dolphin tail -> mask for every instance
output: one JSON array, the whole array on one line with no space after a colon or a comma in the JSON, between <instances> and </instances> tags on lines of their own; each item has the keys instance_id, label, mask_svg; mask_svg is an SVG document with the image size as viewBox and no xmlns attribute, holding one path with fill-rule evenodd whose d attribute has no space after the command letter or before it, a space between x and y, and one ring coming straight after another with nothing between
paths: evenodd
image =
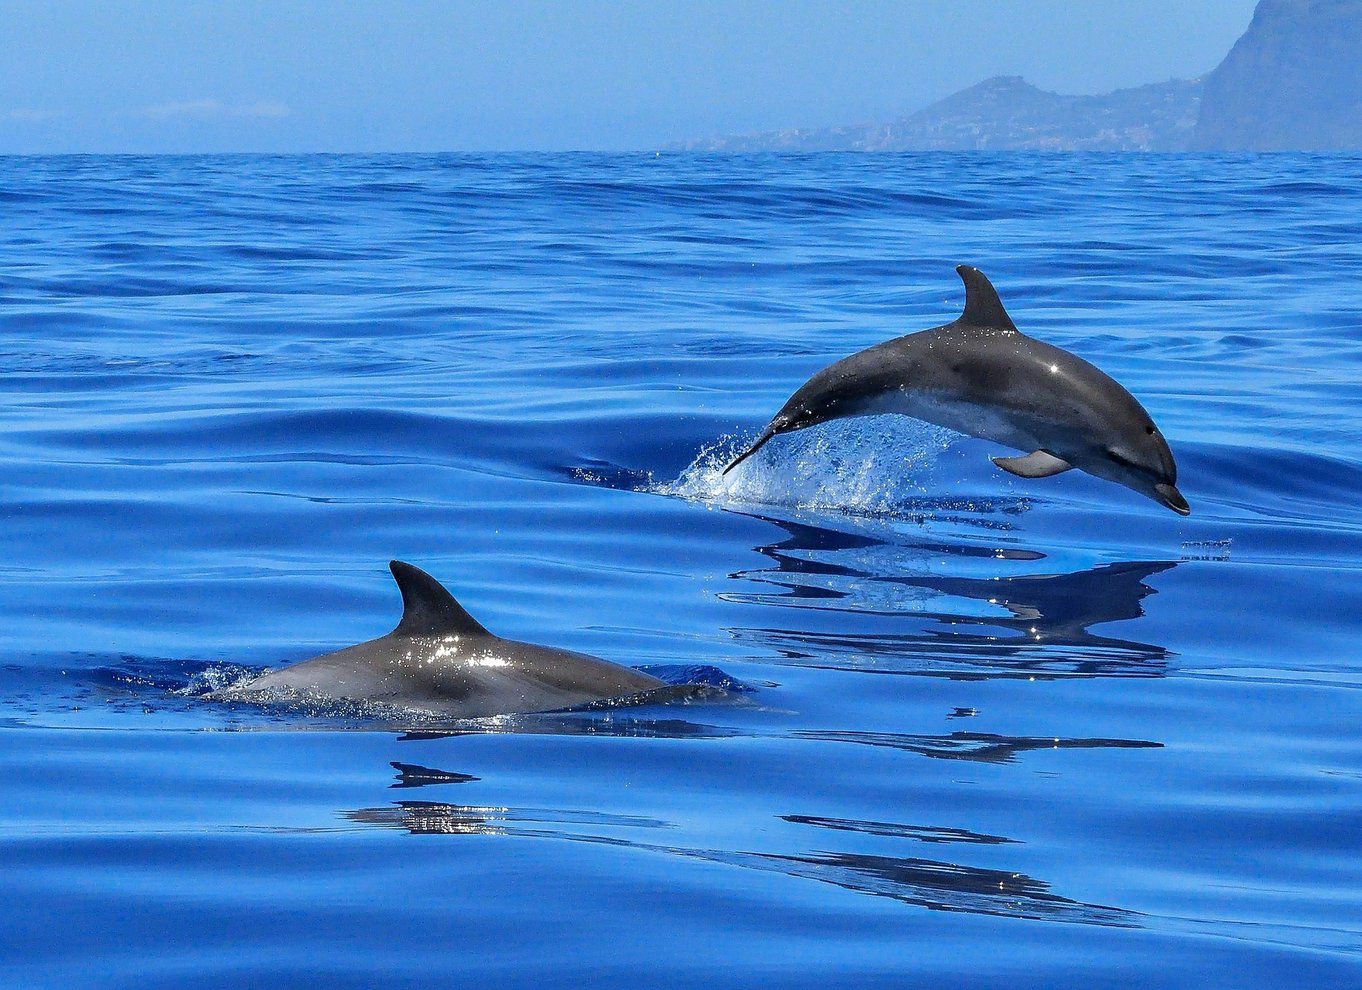
<instances>
[{"instance_id":1,"label":"dolphin tail","mask_svg":"<svg viewBox=\"0 0 1362 990\"><path fill-rule=\"evenodd\" d=\"M728 464L720 474L727 475L732 469L755 453L777 434L774 430L768 427L756 441L742 453Z\"/></svg>"}]
</instances>

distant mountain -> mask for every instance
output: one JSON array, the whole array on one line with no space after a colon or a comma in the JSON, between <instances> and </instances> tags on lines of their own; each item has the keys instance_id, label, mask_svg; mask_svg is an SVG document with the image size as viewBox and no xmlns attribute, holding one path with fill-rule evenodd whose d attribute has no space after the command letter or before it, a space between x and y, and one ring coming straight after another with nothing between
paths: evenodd
<instances>
[{"instance_id":1,"label":"distant mountain","mask_svg":"<svg viewBox=\"0 0 1362 990\"><path fill-rule=\"evenodd\" d=\"M1303 150L1362 150L1362 0L1260 0L1248 29L1217 68L1204 79L1153 84L1097 96L1071 96L1042 91L1017 76L994 77L895 121L818 129L795 129L671 144L670 150L747 152L766 151L1034 150L1055 151Z\"/></svg>"},{"instance_id":2,"label":"distant mountain","mask_svg":"<svg viewBox=\"0 0 1362 990\"><path fill-rule=\"evenodd\" d=\"M673 150L743 152L754 151L897 151L912 150L1169 151L1187 148L1196 122L1201 89L1201 82L1176 80L1092 96L1062 95L1041 90L1017 76L999 76L985 81L893 122L820 129L799 129L687 142L672 146Z\"/></svg>"},{"instance_id":3,"label":"distant mountain","mask_svg":"<svg viewBox=\"0 0 1362 990\"><path fill-rule=\"evenodd\" d=\"M1206 78L1201 112L1191 146L1203 150L1362 150L1362 0L1260 0L1247 32L1238 40L1222 63Z\"/></svg>"}]
</instances>

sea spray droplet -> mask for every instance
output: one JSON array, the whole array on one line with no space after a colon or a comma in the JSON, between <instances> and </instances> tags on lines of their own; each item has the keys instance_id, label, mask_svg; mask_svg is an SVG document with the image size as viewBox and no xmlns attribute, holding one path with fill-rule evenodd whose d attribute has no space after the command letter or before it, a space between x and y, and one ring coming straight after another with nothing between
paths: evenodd
<instances>
[{"instance_id":1,"label":"sea spray droplet","mask_svg":"<svg viewBox=\"0 0 1362 990\"><path fill-rule=\"evenodd\" d=\"M193 697L224 690L244 684L260 674L260 670L229 663L218 663L207 666L191 675L187 683L171 692L178 695Z\"/></svg>"},{"instance_id":2,"label":"sea spray droplet","mask_svg":"<svg viewBox=\"0 0 1362 990\"><path fill-rule=\"evenodd\" d=\"M831 422L812 430L784 435L726 475L722 471L751 440L729 435L701 448L693 462L674 480L649 486L655 493L715 503L767 504L806 509L834 510L862 514L894 514L921 497L938 491L942 483L933 470L941 453L948 449L957 437L949 430L896 417L873 417L852 422Z\"/></svg>"}]
</instances>

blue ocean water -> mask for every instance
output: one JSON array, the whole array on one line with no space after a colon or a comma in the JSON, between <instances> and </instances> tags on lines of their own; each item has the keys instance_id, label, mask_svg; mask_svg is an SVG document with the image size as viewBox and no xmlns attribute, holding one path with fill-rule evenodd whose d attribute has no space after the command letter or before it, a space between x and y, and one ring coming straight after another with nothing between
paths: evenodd
<instances>
[{"instance_id":1,"label":"blue ocean water","mask_svg":"<svg viewBox=\"0 0 1362 990\"><path fill-rule=\"evenodd\" d=\"M1356 157L923 155L722 157L498 156L0 158L0 837L0 985L19 987L581 986L585 981L664 987L1338 987L1362 985L1362 453L1362 160ZM1127 385L1155 416L1177 456L1190 519L1078 472L1030 483L995 470L990 445L893 417L838 423L780 439L727 479L718 471L811 372L855 349L956 318L963 302L955 264L981 266L1024 331L1084 355ZM362 710L265 710L203 701L208 686L387 632L401 608L385 564L396 556L429 570L493 631L679 673L703 668L755 688L683 704L451 723L393 724Z\"/></svg>"}]
</instances>

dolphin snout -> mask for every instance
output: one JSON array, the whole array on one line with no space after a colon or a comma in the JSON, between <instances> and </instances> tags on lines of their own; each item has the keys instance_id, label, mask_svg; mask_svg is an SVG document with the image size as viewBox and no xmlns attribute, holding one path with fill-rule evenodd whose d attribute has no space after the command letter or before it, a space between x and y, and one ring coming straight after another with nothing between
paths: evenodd
<instances>
[{"instance_id":1,"label":"dolphin snout","mask_svg":"<svg viewBox=\"0 0 1362 990\"><path fill-rule=\"evenodd\" d=\"M768 427L758 439L747 449L728 464L721 472L721 476L726 475L738 465L758 451L762 446L776 435L776 430Z\"/></svg>"},{"instance_id":2,"label":"dolphin snout","mask_svg":"<svg viewBox=\"0 0 1362 990\"><path fill-rule=\"evenodd\" d=\"M1161 483L1154 486L1157 501L1181 515L1190 515L1190 507L1187 501L1175 485L1165 483Z\"/></svg>"}]
</instances>

